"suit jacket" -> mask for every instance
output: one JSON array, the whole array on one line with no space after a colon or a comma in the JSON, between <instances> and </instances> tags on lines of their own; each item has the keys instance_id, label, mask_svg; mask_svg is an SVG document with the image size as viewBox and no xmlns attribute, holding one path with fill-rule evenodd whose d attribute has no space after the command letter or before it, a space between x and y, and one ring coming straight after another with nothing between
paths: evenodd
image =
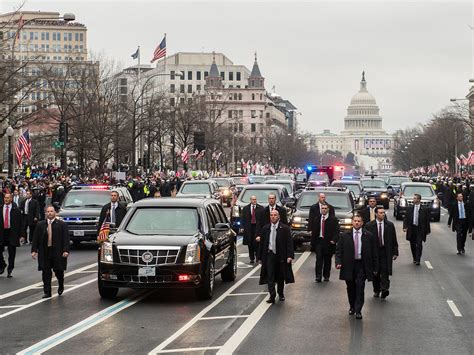
<instances>
[{"instance_id":1,"label":"suit jacket","mask_svg":"<svg viewBox=\"0 0 474 355\"><path fill-rule=\"evenodd\" d=\"M426 242L426 236L431 233L430 226L430 214L429 210L420 205L418 221L418 232L421 236L422 240ZM414 205L408 207L408 209L404 217L403 224L403 229L406 229L406 240L410 240L412 236L413 232L413 227Z\"/></svg>"},{"instance_id":2,"label":"suit jacket","mask_svg":"<svg viewBox=\"0 0 474 355\"><path fill-rule=\"evenodd\" d=\"M16 204L12 202L12 207L10 213L10 227L9 242L11 246L20 247L21 220L21 214L20 210L16 205ZM4 241L4 222L3 209L3 205L1 205L0 214L0 240Z\"/></svg>"},{"instance_id":3,"label":"suit jacket","mask_svg":"<svg viewBox=\"0 0 474 355\"><path fill-rule=\"evenodd\" d=\"M16 203L15 204L18 206L22 206L21 205L25 199L24 197L18 196L18 198L12 197L12 201ZM2 200L3 202L3 199Z\"/></svg>"},{"instance_id":4,"label":"suit jacket","mask_svg":"<svg viewBox=\"0 0 474 355\"><path fill-rule=\"evenodd\" d=\"M317 219L313 219L312 234L311 244L314 248L320 243L322 243L322 248L323 254L328 255L328 254L332 255L335 251L335 244L330 243L332 242L337 243L339 238L340 230L338 218L334 216L329 215L325 221L324 238L320 238L321 224L321 218Z\"/></svg>"},{"instance_id":5,"label":"suit jacket","mask_svg":"<svg viewBox=\"0 0 474 355\"><path fill-rule=\"evenodd\" d=\"M118 227L121 223L126 214L127 210L125 205L121 202L117 202L117 206L115 210L115 215L116 221L115 226ZM100 215L98 225L97 233L99 233L101 227L104 221L107 216L108 213L109 215L108 219L110 220L110 215L111 203L109 202L103 206Z\"/></svg>"},{"instance_id":6,"label":"suit jacket","mask_svg":"<svg viewBox=\"0 0 474 355\"><path fill-rule=\"evenodd\" d=\"M393 256L399 256L397 237L396 236L396 230L394 224L388 220L384 220L383 240L385 251L386 262L389 276L392 272ZM378 234L378 222L375 220L368 223L365 227L374 237L378 247L379 257L379 262L381 262L381 255L380 250L382 247L380 243L380 238Z\"/></svg>"},{"instance_id":7,"label":"suit jacket","mask_svg":"<svg viewBox=\"0 0 474 355\"><path fill-rule=\"evenodd\" d=\"M335 263L337 265L342 265L340 272L340 280L353 281L353 273L355 262L355 247L353 239L353 228L351 230L341 235L337 244L336 250ZM362 243L362 249L361 258L364 268L366 278L371 282L373 279L373 273L379 270L379 262L378 258L377 245L373 235L368 231L364 229L361 229L362 233L361 239Z\"/></svg>"},{"instance_id":8,"label":"suit jacket","mask_svg":"<svg viewBox=\"0 0 474 355\"><path fill-rule=\"evenodd\" d=\"M242 213L242 217L241 224L243 228L243 245L248 245L250 240L255 237L255 235L251 235L251 222L252 218L251 213L251 204L248 204L243 208ZM256 235L259 219L262 215L263 211L263 206L256 204L255 214L256 220L256 225L255 233Z\"/></svg>"},{"instance_id":9,"label":"suit jacket","mask_svg":"<svg viewBox=\"0 0 474 355\"><path fill-rule=\"evenodd\" d=\"M270 220L270 211L269 206L265 206L267 207L262 207L261 211L260 209L260 215L256 217L258 222L257 227L257 231L256 235L261 237L263 227L266 225L271 223ZM276 205L276 209L279 213L280 217L280 223L282 223L288 225L288 220L287 215L286 208L278 205Z\"/></svg>"},{"instance_id":10,"label":"suit jacket","mask_svg":"<svg viewBox=\"0 0 474 355\"><path fill-rule=\"evenodd\" d=\"M284 278L285 283L294 283L294 277L292 269L292 265L287 263L287 258L294 258L293 240L292 240L290 227L280 222L277 229L276 242L276 256L279 262L280 268L279 275ZM268 284L267 258L269 246L271 227L269 223L262 228L261 241L257 259L262 261L262 264L260 276L260 284Z\"/></svg>"},{"instance_id":11,"label":"suit jacket","mask_svg":"<svg viewBox=\"0 0 474 355\"><path fill-rule=\"evenodd\" d=\"M53 264L52 266L53 270L66 270L67 266L67 259L62 256L63 252L70 252L70 238L67 224L65 222L55 219L52 223L52 252ZM43 270L44 266L44 262L47 257L48 243L48 236L47 232L48 224L48 220L42 220L36 226L31 248L31 252L34 252L38 253L38 270Z\"/></svg>"},{"instance_id":12,"label":"suit jacket","mask_svg":"<svg viewBox=\"0 0 474 355\"><path fill-rule=\"evenodd\" d=\"M312 231L313 225L314 227L315 220L320 220L321 216L320 208L320 204L321 203L317 202L310 207L308 223L308 231ZM335 211L333 206L328 204L329 208L329 215L331 216L335 216Z\"/></svg>"},{"instance_id":13,"label":"suit jacket","mask_svg":"<svg viewBox=\"0 0 474 355\"><path fill-rule=\"evenodd\" d=\"M362 208L359 213L362 217L364 222L364 226L365 225L372 221L370 221L370 208L371 207L367 206L363 208ZM375 215L375 210L374 213Z\"/></svg>"},{"instance_id":14,"label":"suit jacket","mask_svg":"<svg viewBox=\"0 0 474 355\"><path fill-rule=\"evenodd\" d=\"M28 206L28 215L25 214L25 209L27 200L26 199L21 202L20 208L21 212L27 226L35 225L37 222L34 221L35 217L39 221L39 211L40 209L38 201L32 198Z\"/></svg>"},{"instance_id":15,"label":"suit jacket","mask_svg":"<svg viewBox=\"0 0 474 355\"><path fill-rule=\"evenodd\" d=\"M453 217L452 230L453 232L456 231L456 227L459 222L459 212L458 203L456 203L456 204L452 206L451 215ZM467 224L468 222L468 226L470 233L472 230L472 218L471 214L472 212L468 203L463 202L466 220Z\"/></svg>"}]
</instances>

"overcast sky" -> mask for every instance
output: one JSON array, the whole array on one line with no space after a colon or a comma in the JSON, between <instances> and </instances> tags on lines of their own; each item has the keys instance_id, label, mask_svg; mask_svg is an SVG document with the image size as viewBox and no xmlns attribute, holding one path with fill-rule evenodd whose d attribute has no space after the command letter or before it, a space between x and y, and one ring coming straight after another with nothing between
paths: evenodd
<instances>
[{"instance_id":1,"label":"overcast sky","mask_svg":"<svg viewBox=\"0 0 474 355\"><path fill-rule=\"evenodd\" d=\"M125 66L134 64L130 56L140 44L142 51L142 62L147 62L166 31L168 55L180 51L221 51L234 62L252 68L254 51L258 52L259 65L269 91L275 84L276 92L293 103L303 115L299 117L301 129L315 133L327 129L337 132L343 129L343 121L350 99L359 89L361 73L365 69L368 90L375 96L383 119L384 128L389 132L429 120L432 114L449 104L449 98L466 96L470 78L474 78L472 49L474 32L468 26L474 26L472 2L441 2L372 2L350 1L346 2L250 1L231 2L226 0L207 2L200 1L116 0L27 0L23 9L74 13L78 21L87 25L89 50L115 59ZM0 12L10 12L20 1L0 0Z\"/></svg>"}]
</instances>

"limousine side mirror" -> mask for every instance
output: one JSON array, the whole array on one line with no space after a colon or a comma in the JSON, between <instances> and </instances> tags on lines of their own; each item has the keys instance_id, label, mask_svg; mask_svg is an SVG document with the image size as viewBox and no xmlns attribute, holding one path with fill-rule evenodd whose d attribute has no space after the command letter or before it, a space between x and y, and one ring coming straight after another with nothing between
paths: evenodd
<instances>
[{"instance_id":1,"label":"limousine side mirror","mask_svg":"<svg viewBox=\"0 0 474 355\"><path fill-rule=\"evenodd\" d=\"M230 227L231 226L227 223L216 223L214 230L228 230Z\"/></svg>"},{"instance_id":2,"label":"limousine side mirror","mask_svg":"<svg viewBox=\"0 0 474 355\"><path fill-rule=\"evenodd\" d=\"M56 213L57 212L60 210L60 206L59 202L53 202L53 204L52 204L55 209Z\"/></svg>"}]
</instances>

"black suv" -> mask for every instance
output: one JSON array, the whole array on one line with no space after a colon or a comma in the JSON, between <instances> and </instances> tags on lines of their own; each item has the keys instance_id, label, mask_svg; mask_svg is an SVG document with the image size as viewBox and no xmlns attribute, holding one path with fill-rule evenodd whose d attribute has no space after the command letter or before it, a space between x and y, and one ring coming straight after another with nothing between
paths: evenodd
<instances>
[{"instance_id":1,"label":"black suv","mask_svg":"<svg viewBox=\"0 0 474 355\"><path fill-rule=\"evenodd\" d=\"M295 249L304 242L309 242L311 239L311 232L308 231L308 223L310 207L318 201L320 192L326 195L326 202L333 206L335 210L335 214L339 221L341 233L346 231L352 228L352 218L354 211L354 202L350 191L344 188L328 187L323 187L312 190L307 190L302 192L297 201L295 210L292 216L291 223L291 230Z\"/></svg>"},{"instance_id":2,"label":"black suv","mask_svg":"<svg viewBox=\"0 0 474 355\"><path fill-rule=\"evenodd\" d=\"M119 195L119 201L128 207L134 203L128 190L124 187L114 187L106 185L79 185L74 187L66 193L61 205L57 204L55 206L58 211L58 218L64 221L68 226L71 241L76 245L83 241L95 241L97 237L98 223L102 207L110 201L111 190L117 191Z\"/></svg>"},{"instance_id":3,"label":"black suv","mask_svg":"<svg viewBox=\"0 0 474 355\"><path fill-rule=\"evenodd\" d=\"M391 198L392 198L400 192L401 184L405 182L410 182L410 181L409 177L401 175L391 175L388 179L388 193Z\"/></svg>"},{"instance_id":4,"label":"black suv","mask_svg":"<svg viewBox=\"0 0 474 355\"><path fill-rule=\"evenodd\" d=\"M354 202L356 206L356 209L361 209L365 207L366 205L366 199L362 185L359 180L346 180L342 179L344 180L336 180L331 183L331 186L340 187L345 187L354 194L355 198Z\"/></svg>"},{"instance_id":5,"label":"black suv","mask_svg":"<svg viewBox=\"0 0 474 355\"><path fill-rule=\"evenodd\" d=\"M119 288L194 288L199 299L211 299L214 289L215 275L220 273L223 281L232 281L236 279L237 263L236 234L231 229L221 204L214 199L171 198L147 199L136 202L128 212L116 233L110 236L110 240L99 246L98 290L102 298L115 298Z\"/></svg>"},{"instance_id":6,"label":"black suv","mask_svg":"<svg viewBox=\"0 0 474 355\"><path fill-rule=\"evenodd\" d=\"M367 202L370 197L375 197L376 201L377 201L377 205L383 205L384 209L389 209L390 198L388 194L387 186L384 179L380 178L364 178L360 180L363 187L366 199Z\"/></svg>"},{"instance_id":7,"label":"black suv","mask_svg":"<svg viewBox=\"0 0 474 355\"><path fill-rule=\"evenodd\" d=\"M413 197L415 193L421 194L421 204L430 210L430 217L436 222L440 221L440 201L429 183L413 182L404 182L401 186L399 195L394 196L394 216L397 220L403 218L406 213L408 206L413 205Z\"/></svg>"}]
</instances>

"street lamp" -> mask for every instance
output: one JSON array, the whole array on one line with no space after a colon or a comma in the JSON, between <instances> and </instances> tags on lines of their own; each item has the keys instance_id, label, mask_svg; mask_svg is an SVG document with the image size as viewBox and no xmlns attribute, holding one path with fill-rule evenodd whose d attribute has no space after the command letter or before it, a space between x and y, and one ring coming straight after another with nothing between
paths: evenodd
<instances>
[{"instance_id":1,"label":"street lamp","mask_svg":"<svg viewBox=\"0 0 474 355\"><path fill-rule=\"evenodd\" d=\"M13 162L12 143L12 138L14 134L14 129L10 126L8 126L7 130L6 128L6 133L8 137L8 177L13 177Z\"/></svg>"}]
</instances>

